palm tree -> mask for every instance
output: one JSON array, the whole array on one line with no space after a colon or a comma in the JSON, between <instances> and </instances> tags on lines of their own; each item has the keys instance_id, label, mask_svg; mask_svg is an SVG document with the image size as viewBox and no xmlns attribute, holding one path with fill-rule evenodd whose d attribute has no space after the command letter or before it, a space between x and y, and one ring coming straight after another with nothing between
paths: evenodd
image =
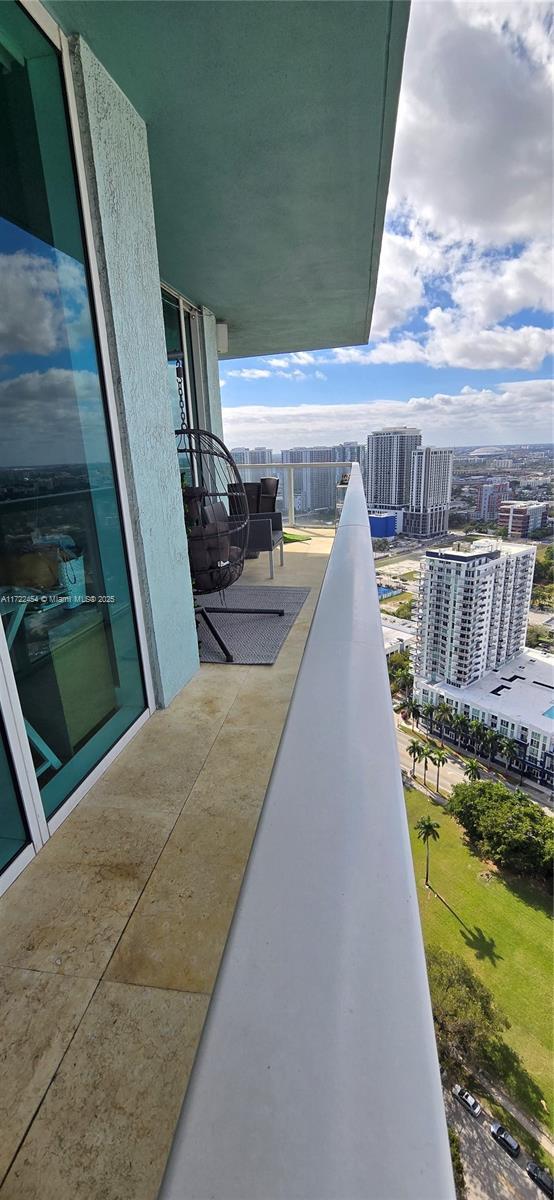
<instances>
[{"instance_id":1,"label":"palm tree","mask_svg":"<svg viewBox=\"0 0 554 1200\"><path fill-rule=\"evenodd\" d=\"M410 742L407 751L412 760L412 778L415 778L416 762L421 761L421 757L420 752L422 748L422 743L415 739Z\"/></svg>"},{"instance_id":2,"label":"palm tree","mask_svg":"<svg viewBox=\"0 0 554 1200\"><path fill-rule=\"evenodd\" d=\"M448 762L448 754L442 749L438 748L433 751L432 760L437 769L436 784L436 791L439 792L439 785L440 769Z\"/></svg>"},{"instance_id":3,"label":"palm tree","mask_svg":"<svg viewBox=\"0 0 554 1200\"><path fill-rule=\"evenodd\" d=\"M426 863L425 886L429 887L429 844L431 840L438 841L440 834L439 835L440 826L438 822L433 821L430 816L421 816L415 826L418 838L424 843L426 850Z\"/></svg>"},{"instance_id":4,"label":"palm tree","mask_svg":"<svg viewBox=\"0 0 554 1200\"><path fill-rule=\"evenodd\" d=\"M518 745L515 739L507 737L502 739L500 750L506 759L506 765L508 770L510 770L511 764L518 756Z\"/></svg>"},{"instance_id":5,"label":"palm tree","mask_svg":"<svg viewBox=\"0 0 554 1200\"><path fill-rule=\"evenodd\" d=\"M469 732L469 720L465 714L460 714L458 719L457 726L459 734L460 745L461 749L464 741L468 736Z\"/></svg>"},{"instance_id":6,"label":"palm tree","mask_svg":"<svg viewBox=\"0 0 554 1200\"><path fill-rule=\"evenodd\" d=\"M419 725L419 721L421 716L421 708L417 700L411 699L404 705L404 709L409 717L411 717L412 723L412 730L414 729L414 725Z\"/></svg>"},{"instance_id":7,"label":"palm tree","mask_svg":"<svg viewBox=\"0 0 554 1200\"><path fill-rule=\"evenodd\" d=\"M470 723L470 731L474 749L475 752L478 753L483 739L483 726L481 720L473 719Z\"/></svg>"},{"instance_id":8,"label":"palm tree","mask_svg":"<svg viewBox=\"0 0 554 1200\"><path fill-rule=\"evenodd\" d=\"M422 744L419 753L419 760L424 762L424 776L423 780L424 788L426 785L426 778L429 761L432 761L433 751L433 747L427 744Z\"/></svg>"},{"instance_id":9,"label":"palm tree","mask_svg":"<svg viewBox=\"0 0 554 1200\"><path fill-rule=\"evenodd\" d=\"M481 772L480 765L476 758L470 758L467 762L464 773L468 780L472 782L478 781L481 777Z\"/></svg>"},{"instance_id":10,"label":"palm tree","mask_svg":"<svg viewBox=\"0 0 554 1200\"><path fill-rule=\"evenodd\" d=\"M394 681L395 687L403 691L407 700L410 695L413 683L413 676L409 670L401 669L395 676Z\"/></svg>"},{"instance_id":11,"label":"palm tree","mask_svg":"<svg viewBox=\"0 0 554 1200\"><path fill-rule=\"evenodd\" d=\"M450 726L450 735L455 744L457 745L459 741L461 716L454 711L451 715Z\"/></svg>"},{"instance_id":12,"label":"palm tree","mask_svg":"<svg viewBox=\"0 0 554 1200\"><path fill-rule=\"evenodd\" d=\"M500 748L502 740L499 734L496 730L490 729L488 734L487 745L489 762L492 763L496 754Z\"/></svg>"},{"instance_id":13,"label":"palm tree","mask_svg":"<svg viewBox=\"0 0 554 1200\"><path fill-rule=\"evenodd\" d=\"M439 726L442 747L444 745L444 726L451 723L452 713L450 708L445 701L441 701L437 707L435 714L435 718Z\"/></svg>"},{"instance_id":14,"label":"palm tree","mask_svg":"<svg viewBox=\"0 0 554 1200\"><path fill-rule=\"evenodd\" d=\"M433 720L436 712L435 705L431 702L424 704L422 710L422 714L424 718L428 723L429 733L431 736L433 732Z\"/></svg>"}]
</instances>

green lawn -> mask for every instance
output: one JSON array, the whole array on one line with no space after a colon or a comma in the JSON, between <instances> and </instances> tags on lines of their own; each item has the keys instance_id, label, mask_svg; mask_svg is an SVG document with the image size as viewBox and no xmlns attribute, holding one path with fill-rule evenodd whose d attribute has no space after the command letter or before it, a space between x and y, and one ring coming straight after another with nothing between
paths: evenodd
<instances>
[{"instance_id":1,"label":"green lawn","mask_svg":"<svg viewBox=\"0 0 554 1200\"><path fill-rule=\"evenodd\" d=\"M510 886L489 866L472 854L464 843L463 832L455 820L414 788L405 792L421 916L425 942L459 953L476 972L493 994L498 1005L511 1023L503 1035L506 1048L498 1064L498 1078L515 1101L544 1124L548 1124L553 1111L552 1048L552 933L549 901L543 890L528 881L515 878ZM431 845L430 883L442 899L424 887L424 849L413 828L419 817L430 812L440 825L440 841ZM520 1065L512 1055L519 1055Z\"/></svg>"}]
</instances>

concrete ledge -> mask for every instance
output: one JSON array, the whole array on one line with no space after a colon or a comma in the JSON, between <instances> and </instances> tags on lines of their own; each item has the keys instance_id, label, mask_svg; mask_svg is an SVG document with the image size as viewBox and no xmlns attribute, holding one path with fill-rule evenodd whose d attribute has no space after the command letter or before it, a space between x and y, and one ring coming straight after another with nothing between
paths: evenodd
<instances>
[{"instance_id":1,"label":"concrete ledge","mask_svg":"<svg viewBox=\"0 0 554 1200\"><path fill-rule=\"evenodd\" d=\"M370 1200L452 1200L454 1190L413 872L378 607L372 551L359 467L354 465L343 514L306 647L243 886L160 1195L161 1200L294 1200Z\"/></svg>"}]
</instances>

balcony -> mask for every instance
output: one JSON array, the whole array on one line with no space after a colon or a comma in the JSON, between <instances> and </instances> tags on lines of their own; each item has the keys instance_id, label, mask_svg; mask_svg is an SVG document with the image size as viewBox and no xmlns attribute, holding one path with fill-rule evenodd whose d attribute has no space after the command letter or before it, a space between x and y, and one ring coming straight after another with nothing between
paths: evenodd
<instances>
[{"instance_id":1,"label":"balcony","mask_svg":"<svg viewBox=\"0 0 554 1200\"><path fill-rule=\"evenodd\" d=\"M156 713L0 901L0 938L3 971L1 1200L72 1200L76 1196L129 1200L217 1197L221 1200L288 1200L296 1194L315 1200L415 1195L452 1197L453 1187L366 512L359 472L354 469L338 530L314 530L310 542L286 546L285 565L269 583L265 556L246 565L245 582L310 587L310 593L273 667L204 666L167 711ZM212 993L213 999L191 1086L187 1087ZM176 1128L169 1168L161 1183Z\"/></svg>"}]
</instances>

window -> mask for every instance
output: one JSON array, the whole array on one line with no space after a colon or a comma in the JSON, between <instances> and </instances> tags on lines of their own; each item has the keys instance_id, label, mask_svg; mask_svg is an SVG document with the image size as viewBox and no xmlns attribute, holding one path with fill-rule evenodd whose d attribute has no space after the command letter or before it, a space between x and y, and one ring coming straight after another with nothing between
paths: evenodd
<instances>
[{"instance_id":1,"label":"window","mask_svg":"<svg viewBox=\"0 0 554 1200\"><path fill-rule=\"evenodd\" d=\"M146 705L119 503L89 289L89 281L58 53L21 8L11 2L2 4L0 102L3 115L0 162L0 310L10 317L3 327L0 385L0 610L19 699L46 816L51 816L144 711Z\"/></svg>"},{"instance_id":2,"label":"window","mask_svg":"<svg viewBox=\"0 0 554 1200\"><path fill-rule=\"evenodd\" d=\"M191 314L184 302L162 287L162 299L168 371L168 388L175 430L181 427L184 413L185 424L189 427L198 427L198 412L192 348Z\"/></svg>"}]
</instances>

